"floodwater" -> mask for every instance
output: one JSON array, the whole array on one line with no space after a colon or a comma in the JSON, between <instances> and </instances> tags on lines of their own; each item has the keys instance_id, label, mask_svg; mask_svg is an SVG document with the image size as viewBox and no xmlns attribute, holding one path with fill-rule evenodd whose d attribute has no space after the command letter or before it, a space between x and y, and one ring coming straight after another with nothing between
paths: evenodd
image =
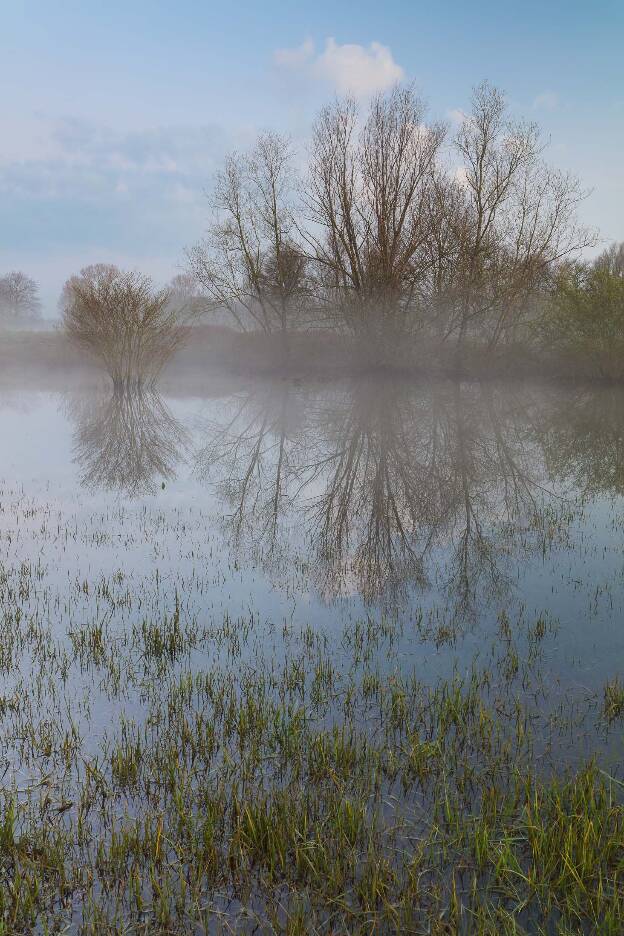
<instances>
[{"instance_id":1,"label":"floodwater","mask_svg":"<svg viewBox=\"0 0 624 936\"><path fill-rule=\"evenodd\" d=\"M529 754L545 773L560 773L596 754L604 770L620 775L623 735L602 712L606 684L618 684L624 652L624 392L618 388L561 386L533 383L414 383L374 378L331 385L284 380L231 383L206 395L113 394L107 387L60 392L3 389L0 401L0 568L3 623L0 653L0 727L6 759L5 785L29 791L45 776L71 805L83 780L80 763L93 757L102 771L132 727L152 739L185 675L218 670L221 680L281 671L275 692L289 693L285 674L296 663L294 647L310 648L332 668L324 683L415 680L425 685L487 671L502 719L520 699L535 727ZM363 730L378 731L365 704L353 714ZM342 708L329 702L322 723L340 722ZM309 675L309 686L320 686L318 671ZM140 812L140 798L125 808Z\"/></svg>"},{"instance_id":2,"label":"floodwater","mask_svg":"<svg viewBox=\"0 0 624 936\"><path fill-rule=\"evenodd\" d=\"M21 611L40 611L60 641L85 616L111 614L119 627L171 609L177 599L187 623L224 615L321 628L341 636L349 621L384 618L399 623L402 636L391 666L418 664L420 675L432 679L457 667L465 671L499 629L502 614L516 630L543 621L549 634L545 651L549 687L562 694L594 694L618 674L624 648L622 621L624 558L624 393L616 389L465 383L414 384L372 379L327 387L284 380L249 384L207 398L112 394L107 388L63 394L28 391L5 393L0 401L0 432L6 443L0 456L0 561L8 582L16 588L26 566L33 572ZM97 718L107 724L110 715L104 703ZM115 592L108 609L103 593Z\"/></svg>"}]
</instances>

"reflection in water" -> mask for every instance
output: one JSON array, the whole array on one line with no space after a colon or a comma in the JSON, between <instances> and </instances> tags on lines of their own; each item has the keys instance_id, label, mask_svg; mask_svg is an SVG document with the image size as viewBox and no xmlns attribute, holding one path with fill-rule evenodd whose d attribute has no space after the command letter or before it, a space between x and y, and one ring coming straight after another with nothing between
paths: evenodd
<instances>
[{"instance_id":1,"label":"reflection in water","mask_svg":"<svg viewBox=\"0 0 624 936\"><path fill-rule=\"evenodd\" d=\"M549 470L553 477L570 480L579 491L586 495L624 495L624 399L621 387L607 386L599 388L583 387L566 395L553 412L544 430L544 444Z\"/></svg>"},{"instance_id":2,"label":"reflection in water","mask_svg":"<svg viewBox=\"0 0 624 936\"><path fill-rule=\"evenodd\" d=\"M294 560L298 533L286 522L289 516L298 528L299 556L319 592L329 601L357 592L368 602L405 599L409 590L427 585L431 557L443 549L445 586L462 616L474 609L479 591L500 596L510 584L506 569L512 548L534 548L540 543L538 513L547 493L539 444L532 427L535 423L534 400L478 385L440 384L416 388L403 382L372 380L308 396L284 383L276 395L252 393L238 398L219 422L206 426L207 440L198 460L201 473L215 481L231 506L230 524L238 549L246 541L267 567L279 556Z\"/></svg>"},{"instance_id":3,"label":"reflection in water","mask_svg":"<svg viewBox=\"0 0 624 936\"><path fill-rule=\"evenodd\" d=\"M438 545L448 540L447 586L462 614L474 610L480 589L501 599L509 587L509 557L520 549L534 549L541 542L539 537L528 535L530 528L539 529L535 521L543 501L544 486L539 452L526 428L531 422L532 400L496 391L489 385L460 386L455 384L436 402L433 434L437 442L437 455L434 473L436 490L436 511L430 519L429 528Z\"/></svg>"},{"instance_id":4,"label":"reflection in water","mask_svg":"<svg viewBox=\"0 0 624 936\"><path fill-rule=\"evenodd\" d=\"M444 591L455 614L465 620L487 601L503 601L510 593L518 559L542 549L557 536L557 511L570 510L565 490L590 495L624 492L624 419L619 392L611 389L559 393L490 384L438 382L422 386L378 378L313 390L286 381L256 385L214 405L197 438L196 473L216 488L225 509L223 520L235 551L263 567L277 585L287 581L294 567L326 603L357 594L367 603L409 604L411 594L433 588ZM85 487L118 490L132 497L153 492L161 482L172 478L189 442L186 432L155 393L123 392L71 405L76 424L74 451Z\"/></svg>"},{"instance_id":5,"label":"reflection in water","mask_svg":"<svg viewBox=\"0 0 624 936\"><path fill-rule=\"evenodd\" d=\"M108 396L89 398L85 401L72 401L69 408L76 422L74 441L74 457L81 470L81 483L89 489L100 488L118 491L132 497L153 493L162 482L174 479L177 465L188 443L186 432L174 417L156 392L138 389L120 389Z\"/></svg>"},{"instance_id":6,"label":"reflection in water","mask_svg":"<svg viewBox=\"0 0 624 936\"><path fill-rule=\"evenodd\" d=\"M220 413L220 417L207 420L202 424L202 443L197 455L198 474L205 480L216 479L217 488L230 512L227 519L236 548L245 548L255 556L262 556L263 565L278 571L282 562L287 560L285 525L293 507L299 506L294 489L301 474L306 409L304 397L293 393L291 384L283 382L277 387L266 385L235 396Z\"/></svg>"},{"instance_id":7,"label":"reflection in water","mask_svg":"<svg viewBox=\"0 0 624 936\"><path fill-rule=\"evenodd\" d=\"M321 481L321 493L312 497L308 514L310 539L315 549L317 586L329 600L351 589L360 592L368 602L386 590L398 592L410 583L424 584L425 577L418 532L427 509L428 490L425 477L415 459L421 454L413 449L415 422L418 416L410 390L392 383L370 381L341 395L318 412L310 444L305 446L314 456L307 470Z\"/></svg>"}]
</instances>

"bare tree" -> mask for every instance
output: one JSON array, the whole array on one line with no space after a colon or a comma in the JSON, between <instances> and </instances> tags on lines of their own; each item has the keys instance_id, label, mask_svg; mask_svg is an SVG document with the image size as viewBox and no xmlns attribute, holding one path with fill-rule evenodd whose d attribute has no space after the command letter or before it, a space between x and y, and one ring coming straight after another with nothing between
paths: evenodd
<instances>
[{"instance_id":1,"label":"bare tree","mask_svg":"<svg viewBox=\"0 0 624 936\"><path fill-rule=\"evenodd\" d=\"M426 223L429 234L424 250L427 258L427 273L420 285L420 306L427 321L439 338L445 339L449 328L455 325L453 312L459 305L465 281L465 274L462 268L465 261L464 249L470 224L469 206L462 187L445 171L439 168L432 174L425 205Z\"/></svg>"},{"instance_id":2,"label":"bare tree","mask_svg":"<svg viewBox=\"0 0 624 936\"><path fill-rule=\"evenodd\" d=\"M0 318L8 322L17 322L25 320L38 318L40 314L41 304L38 294L38 288L36 283L33 279L22 272L14 271L0 278Z\"/></svg>"},{"instance_id":3,"label":"bare tree","mask_svg":"<svg viewBox=\"0 0 624 936\"><path fill-rule=\"evenodd\" d=\"M508 118L504 95L485 82L474 90L471 112L462 122L455 141L455 148L462 161L451 206L451 227L455 216L455 261L451 267L449 281L451 305L450 329L457 332L460 346L469 330L475 326L485 327L489 345L494 346L504 335L513 333L531 297L552 267L593 242L592 234L577 224L575 214L578 203L584 196L575 177L547 168L542 159L543 149L536 124L512 121Z\"/></svg>"},{"instance_id":4,"label":"bare tree","mask_svg":"<svg viewBox=\"0 0 624 936\"><path fill-rule=\"evenodd\" d=\"M397 87L391 93L374 98L362 126L356 102L346 99L323 109L314 127L309 178L304 198L309 225L305 238L316 265L329 307L337 309L351 331L358 333L409 315L424 270L425 248L429 234L424 208L427 191L445 130L440 124L425 125L425 106L411 87Z\"/></svg>"},{"instance_id":5,"label":"bare tree","mask_svg":"<svg viewBox=\"0 0 624 936\"><path fill-rule=\"evenodd\" d=\"M169 292L170 302L179 309L183 308L191 312L194 317L200 316L206 310L206 300L202 297L200 288L196 278L191 272L185 272L176 275L172 278L167 287Z\"/></svg>"},{"instance_id":6,"label":"bare tree","mask_svg":"<svg viewBox=\"0 0 624 936\"><path fill-rule=\"evenodd\" d=\"M183 336L183 327L186 319L184 310L170 302L170 293L166 290L154 291L150 279L134 272L123 272L113 265L99 264L84 269L65 283L61 299L64 329L70 338L103 363L111 376L115 386L153 384L162 368L177 348Z\"/></svg>"},{"instance_id":7,"label":"bare tree","mask_svg":"<svg viewBox=\"0 0 624 936\"><path fill-rule=\"evenodd\" d=\"M293 207L292 153L287 140L275 134L263 134L249 153L229 155L223 171L217 175L212 205L217 217L206 240L189 252L190 268L215 309L225 308L241 328L255 327L267 333L279 332L284 338L298 319L306 292L305 285L306 262L296 238Z\"/></svg>"},{"instance_id":8,"label":"bare tree","mask_svg":"<svg viewBox=\"0 0 624 936\"><path fill-rule=\"evenodd\" d=\"M189 253L191 268L214 308L226 308L241 327L283 333L321 313L323 321L360 338L376 358L396 360L397 352L412 345L402 337L432 323L439 338L454 336L460 349L469 335L478 334L490 349L505 340L516 338L551 281L553 272L593 242L593 235L576 222L576 209L584 194L575 178L549 168L543 160L543 146L535 124L510 120L503 94L485 82L474 90L471 113L464 117L451 149L458 166L443 158L444 126L426 122L426 108L412 87L397 86L389 93L377 96L363 114L353 99L338 100L322 110L314 126L307 176L294 198L289 144L276 135L261 136L251 153L232 155L217 178L213 206L219 215L206 240ZM617 248L599 262L617 264Z\"/></svg>"}]
</instances>

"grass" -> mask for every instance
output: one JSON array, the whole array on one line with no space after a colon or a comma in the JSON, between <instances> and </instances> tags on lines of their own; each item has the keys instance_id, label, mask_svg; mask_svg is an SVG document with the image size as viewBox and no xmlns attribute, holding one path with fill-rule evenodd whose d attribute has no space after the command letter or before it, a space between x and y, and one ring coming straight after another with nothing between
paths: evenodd
<instances>
[{"instance_id":1,"label":"grass","mask_svg":"<svg viewBox=\"0 0 624 936\"><path fill-rule=\"evenodd\" d=\"M173 595L173 613L120 634L100 622L59 644L23 617L14 635L14 653L32 660L33 695L47 702L39 712L14 699L2 709L4 748L19 753L20 768L32 772L28 785L4 789L0 802L0 864L3 880L0 917L6 933L61 932L68 926L84 933L143 932L430 933L619 933L624 923L622 787L590 762L563 775L536 753L547 719L518 692L518 674L500 654L501 667L476 667L428 685L411 669L379 671L379 658L396 654L398 632L386 625L381 633L364 620L345 630L340 644L347 649L337 665L323 636L294 628L284 637L285 655L271 661L262 650L273 638L270 624L251 619L236 628L228 618L184 627L179 600ZM61 670L77 668L90 672L113 700L139 693L145 703L139 719L121 715L93 749L79 726L44 718L61 703ZM597 698L583 713L586 731L602 717ZM537 623L526 629L544 642L543 627ZM506 621L509 642L519 638ZM377 653L362 652L369 638Z\"/></svg>"},{"instance_id":2,"label":"grass","mask_svg":"<svg viewBox=\"0 0 624 936\"><path fill-rule=\"evenodd\" d=\"M606 683L604 689L604 715L610 721L620 718L624 713L624 686L617 676L615 679Z\"/></svg>"},{"instance_id":3,"label":"grass","mask_svg":"<svg viewBox=\"0 0 624 936\"><path fill-rule=\"evenodd\" d=\"M315 565L289 549L282 595L257 580L267 558L228 550L217 523L196 504L77 501L68 508L47 489L43 496L3 482L0 486L0 742L4 766L0 767L0 933L161 934L198 933L378 934L618 934L624 931L624 799L621 722L624 694L616 660L602 681L590 685L592 660L579 660L566 682L553 677L567 636L554 616L501 593L489 604L478 595L481 618L469 614L441 565L431 577L443 583L431 601L412 590L401 610L342 599L329 613L321 600L292 609L292 595L311 594ZM537 555L546 577L553 563L579 609L586 626L597 630L619 612L618 577L608 578L609 556L595 545L582 505L535 510L530 523L498 537L506 557ZM605 576L596 584L589 560L597 557ZM560 560L572 543L578 554L566 567ZM616 526L612 550L619 552L622 529Z\"/></svg>"}]
</instances>

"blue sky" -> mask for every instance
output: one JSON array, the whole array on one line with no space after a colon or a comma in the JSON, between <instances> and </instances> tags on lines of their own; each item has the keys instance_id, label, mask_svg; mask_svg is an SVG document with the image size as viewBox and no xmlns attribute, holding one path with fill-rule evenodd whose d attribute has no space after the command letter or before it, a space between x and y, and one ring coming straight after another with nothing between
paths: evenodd
<instances>
[{"instance_id":1,"label":"blue sky","mask_svg":"<svg viewBox=\"0 0 624 936\"><path fill-rule=\"evenodd\" d=\"M506 91L513 112L538 121L549 141L548 160L579 175L591 193L580 210L583 221L600 229L605 242L624 239L624 4L623 0L515 2L340 2L286 3L273 0L221 3L162 0L0 2L0 269L21 268L38 278L49 315L66 277L86 263L107 259L144 270L163 282L180 270L185 247L197 240L208 222L204 193L224 153L251 140L258 129L273 127L290 133L302 154L315 110L338 91L349 89L362 97L401 78L414 81L430 105L432 115L453 122L453 114L468 107L471 87L486 78Z\"/></svg>"}]
</instances>

